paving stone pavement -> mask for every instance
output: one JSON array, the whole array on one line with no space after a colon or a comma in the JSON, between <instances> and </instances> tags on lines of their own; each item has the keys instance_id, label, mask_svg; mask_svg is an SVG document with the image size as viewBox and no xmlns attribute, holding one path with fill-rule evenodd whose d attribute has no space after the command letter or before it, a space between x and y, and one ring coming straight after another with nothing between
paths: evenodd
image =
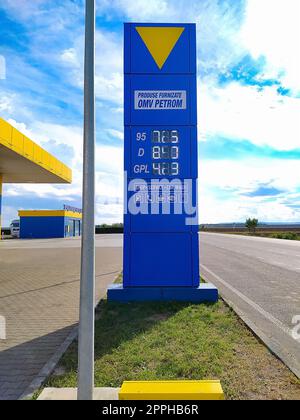
<instances>
[{"instance_id":1,"label":"paving stone pavement","mask_svg":"<svg viewBox=\"0 0 300 420\"><path fill-rule=\"evenodd\" d=\"M0 400L15 400L19 398L66 339L78 323L79 311L80 244L79 240L73 241L52 240L40 242L40 248L37 241L28 242L28 246L13 246L14 241L8 241L4 244L0 244L0 316L6 317L7 340L0 340ZM96 247L96 301L105 295L107 287L116 277L122 266L122 251L120 238L116 238L116 243L105 248L105 238L102 237L100 247Z\"/></svg>"}]
</instances>

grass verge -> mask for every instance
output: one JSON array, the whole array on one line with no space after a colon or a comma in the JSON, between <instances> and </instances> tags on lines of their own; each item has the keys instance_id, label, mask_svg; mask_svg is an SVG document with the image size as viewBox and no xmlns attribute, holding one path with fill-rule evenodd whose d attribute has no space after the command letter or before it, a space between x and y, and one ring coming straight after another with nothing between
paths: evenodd
<instances>
[{"instance_id":1,"label":"grass verge","mask_svg":"<svg viewBox=\"0 0 300 420\"><path fill-rule=\"evenodd\" d=\"M221 299L216 305L200 305L177 303L116 304L103 301L99 304L97 311L95 346L95 383L97 387L119 387L124 380L217 379L221 379L227 399L300 399L300 381L275 357L267 349ZM63 358L57 371L47 382L46 387L77 387L77 343L75 341Z\"/></svg>"},{"instance_id":2,"label":"grass verge","mask_svg":"<svg viewBox=\"0 0 300 420\"><path fill-rule=\"evenodd\" d=\"M216 233L234 235L244 236L257 237L261 237L277 239L291 240L300 241L300 237L299 233L295 232L285 231L272 231L268 232L258 231L255 233L250 233L246 231L245 232L233 231L223 231L221 230L217 232L213 231L212 233ZM210 232L211 231L207 230L203 232L207 232L210 233Z\"/></svg>"}]
</instances>

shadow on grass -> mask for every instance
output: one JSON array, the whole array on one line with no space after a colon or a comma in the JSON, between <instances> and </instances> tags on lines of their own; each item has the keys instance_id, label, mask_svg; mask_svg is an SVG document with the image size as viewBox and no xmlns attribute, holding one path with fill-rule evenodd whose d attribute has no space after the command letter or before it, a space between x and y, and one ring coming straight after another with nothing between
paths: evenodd
<instances>
[{"instance_id":1,"label":"shadow on grass","mask_svg":"<svg viewBox=\"0 0 300 420\"><path fill-rule=\"evenodd\" d=\"M175 303L155 302L122 304L116 303L110 303L106 301L102 301L99 305L96 312L97 318L95 340L95 345L96 359L108 353L113 349L117 348L122 344L131 340L152 330L160 331L163 326L167 325L172 318L186 309L191 308L194 304L182 303ZM212 304L204 304L203 307L209 308L215 306Z\"/></svg>"},{"instance_id":2,"label":"shadow on grass","mask_svg":"<svg viewBox=\"0 0 300 420\"><path fill-rule=\"evenodd\" d=\"M219 337L230 331L231 313L223 304L205 304L199 305L184 303L168 303L162 302L121 304L101 301L96 312L95 345L95 377L97 386L118 386L125 380L146 380L187 378L191 379L216 378L220 370L220 361L222 355L228 356L228 343ZM71 347L62 360L62 365L67 372L61 377L51 377L47 386L76 386L76 377L78 362L78 345L76 341ZM218 329L209 327L218 324Z\"/></svg>"},{"instance_id":3,"label":"shadow on grass","mask_svg":"<svg viewBox=\"0 0 300 420\"><path fill-rule=\"evenodd\" d=\"M111 354L114 350L136 338L140 335L146 333L154 328L159 328L159 324L164 323L181 311L192 306L192 304L184 303L174 303L156 302L120 304L102 300L97 307L96 312L95 335L95 361L108 354ZM71 347L67 355L63 358L63 363L67 370L72 370L77 368L78 362L78 345L77 340ZM208 308L215 306L209 303L204 305Z\"/></svg>"},{"instance_id":4,"label":"shadow on grass","mask_svg":"<svg viewBox=\"0 0 300 420\"><path fill-rule=\"evenodd\" d=\"M227 399L243 398L268 397L288 398L300 396L299 382L295 381L291 374L253 335L236 315L220 300L217 304L157 303L141 303L121 304L103 301L99 305L96 312L95 347L95 386L100 387L118 387L126 380L161 380L188 379L192 380L221 379ZM64 357L61 365L66 371L58 376L52 376L46 386L61 387L77 387L77 341L71 347ZM274 371L281 379L279 384L274 376Z\"/></svg>"}]
</instances>

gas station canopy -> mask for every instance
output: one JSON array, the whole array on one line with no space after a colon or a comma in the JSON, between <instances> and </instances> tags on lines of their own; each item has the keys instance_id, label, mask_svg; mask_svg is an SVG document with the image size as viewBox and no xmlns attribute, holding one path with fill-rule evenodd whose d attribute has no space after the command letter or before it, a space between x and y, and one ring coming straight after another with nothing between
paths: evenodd
<instances>
[{"instance_id":1,"label":"gas station canopy","mask_svg":"<svg viewBox=\"0 0 300 420\"><path fill-rule=\"evenodd\" d=\"M20 132L0 117L0 175L2 175L2 183L72 183L72 171L60 161Z\"/></svg>"}]
</instances>

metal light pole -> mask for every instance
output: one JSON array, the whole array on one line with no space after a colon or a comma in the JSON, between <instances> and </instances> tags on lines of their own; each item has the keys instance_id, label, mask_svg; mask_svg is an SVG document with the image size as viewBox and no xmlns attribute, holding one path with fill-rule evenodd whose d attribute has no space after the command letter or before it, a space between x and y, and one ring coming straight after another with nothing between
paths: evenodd
<instances>
[{"instance_id":1,"label":"metal light pole","mask_svg":"<svg viewBox=\"0 0 300 420\"><path fill-rule=\"evenodd\" d=\"M95 65L95 0L86 0L85 54L84 108L84 155L83 178L83 225L81 267L80 305L79 344L79 362L78 385L78 400L92 400L94 389L94 316L95 294L95 91L94 87Z\"/></svg>"}]
</instances>

